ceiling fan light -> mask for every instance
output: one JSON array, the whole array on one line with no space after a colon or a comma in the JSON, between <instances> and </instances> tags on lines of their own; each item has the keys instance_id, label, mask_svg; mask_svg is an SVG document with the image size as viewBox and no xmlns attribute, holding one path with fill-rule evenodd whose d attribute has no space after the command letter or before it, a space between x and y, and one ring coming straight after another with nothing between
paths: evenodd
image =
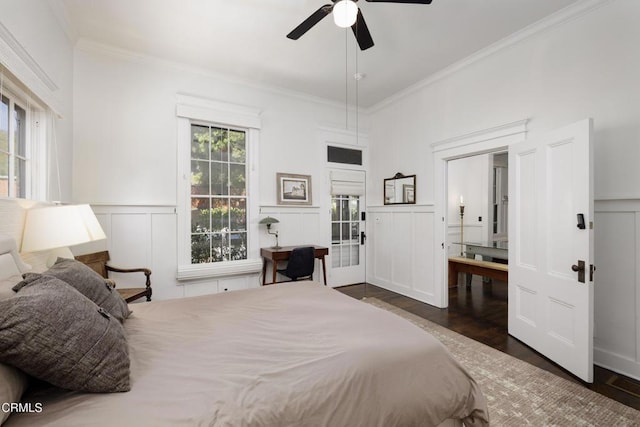
<instances>
[{"instance_id":1,"label":"ceiling fan light","mask_svg":"<svg viewBox=\"0 0 640 427\"><path fill-rule=\"evenodd\" d=\"M354 1L348 0L342 0L334 4L333 11L333 16L335 24L339 27L343 28L347 28L353 26L356 21L358 10L358 8Z\"/></svg>"}]
</instances>

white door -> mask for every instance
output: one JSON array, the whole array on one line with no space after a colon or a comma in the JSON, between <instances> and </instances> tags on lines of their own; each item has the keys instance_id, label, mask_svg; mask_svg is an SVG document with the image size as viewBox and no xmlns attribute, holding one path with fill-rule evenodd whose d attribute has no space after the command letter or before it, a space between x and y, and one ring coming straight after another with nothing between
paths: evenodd
<instances>
[{"instance_id":1,"label":"white door","mask_svg":"<svg viewBox=\"0 0 640 427\"><path fill-rule=\"evenodd\" d=\"M509 333L587 382L593 382L593 280L589 270L593 262L593 155L591 138L592 120L584 120L542 136L509 147L509 292L508 325Z\"/></svg>"},{"instance_id":2,"label":"white door","mask_svg":"<svg viewBox=\"0 0 640 427\"><path fill-rule=\"evenodd\" d=\"M331 232L330 265L331 271L329 285L333 287L365 282L365 280L365 223L363 215L365 205L364 190L365 174L361 171L353 171L337 170L331 172Z\"/></svg>"}]
</instances>

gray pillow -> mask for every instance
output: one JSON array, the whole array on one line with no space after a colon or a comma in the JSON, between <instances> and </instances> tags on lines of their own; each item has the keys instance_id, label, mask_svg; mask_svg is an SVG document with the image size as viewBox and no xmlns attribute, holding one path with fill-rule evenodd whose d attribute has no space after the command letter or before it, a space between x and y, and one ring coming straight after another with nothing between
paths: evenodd
<instances>
[{"instance_id":1,"label":"gray pillow","mask_svg":"<svg viewBox=\"0 0 640 427\"><path fill-rule=\"evenodd\" d=\"M117 291L107 284L102 276L86 265L79 261L71 259L58 258L55 264L42 274L56 277L70 285L122 322L131 314L127 304Z\"/></svg>"},{"instance_id":2,"label":"gray pillow","mask_svg":"<svg viewBox=\"0 0 640 427\"><path fill-rule=\"evenodd\" d=\"M25 279L19 286L19 291L14 297L0 301L0 362L14 366L32 376L65 389L90 392L118 392L130 390L128 345L122 325L105 311L73 288L55 277L26 273Z\"/></svg>"}]
</instances>

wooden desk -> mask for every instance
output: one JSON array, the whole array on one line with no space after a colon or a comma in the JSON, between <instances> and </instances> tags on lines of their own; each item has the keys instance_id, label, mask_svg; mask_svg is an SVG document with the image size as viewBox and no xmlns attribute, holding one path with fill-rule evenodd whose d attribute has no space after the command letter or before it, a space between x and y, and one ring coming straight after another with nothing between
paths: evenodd
<instances>
[{"instance_id":1,"label":"wooden desk","mask_svg":"<svg viewBox=\"0 0 640 427\"><path fill-rule=\"evenodd\" d=\"M288 260L293 249L297 247L301 247L310 246L315 248L315 258L320 259L322 263L323 277L325 287L327 284L326 273L325 256L328 255L328 249L329 248L315 245L297 245L295 246L286 246L278 248L270 248L272 247L261 248L261 255L263 259L262 277L263 275L262 285L266 285L266 269L268 260L272 262L273 272L272 279L272 283L276 283L277 269L278 262Z\"/></svg>"}]
</instances>

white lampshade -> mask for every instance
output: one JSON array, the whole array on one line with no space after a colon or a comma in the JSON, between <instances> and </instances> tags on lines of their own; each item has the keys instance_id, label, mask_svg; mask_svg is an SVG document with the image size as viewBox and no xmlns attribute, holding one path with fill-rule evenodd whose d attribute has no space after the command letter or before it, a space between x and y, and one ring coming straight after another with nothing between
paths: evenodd
<instances>
[{"instance_id":1,"label":"white lampshade","mask_svg":"<svg viewBox=\"0 0 640 427\"><path fill-rule=\"evenodd\" d=\"M27 211L22 241L21 252L34 252L66 247L97 240L105 239L106 236L92 210L89 205L63 205L31 209Z\"/></svg>"},{"instance_id":2,"label":"white lampshade","mask_svg":"<svg viewBox=\"0 0 640 427\"><path fill-rule=\"evenodd\" d=\"M353 26L356 21L358 10L358 8L354 1L348 0L342 0L334 4L333 11L333 16L335 24L339 27L343 28L347 28Z\"/></svg>"}]
</instances>

